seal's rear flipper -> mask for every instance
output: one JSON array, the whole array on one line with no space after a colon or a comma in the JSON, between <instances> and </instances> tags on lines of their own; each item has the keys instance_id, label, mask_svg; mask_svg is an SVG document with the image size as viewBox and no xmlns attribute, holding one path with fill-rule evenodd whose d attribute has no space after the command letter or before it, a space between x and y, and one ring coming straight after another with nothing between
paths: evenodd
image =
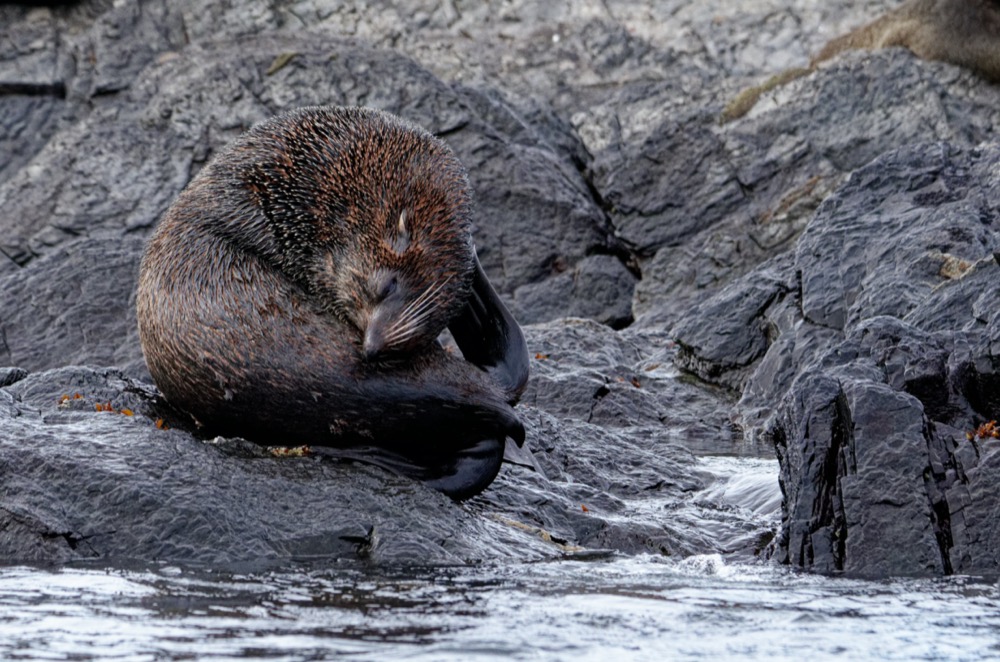
<instances>
[{"instance_id":1,"label":"seal's rear flipper","mask_svg":"<svg viewBox=\"0 0 1000 662\"><path fill-rule=\"evenodd\" d=\"M492 287L475 254L472 292L469 301L449 326L452 335L466 360L486 370L501 386L509 403L513 404L518 400L526 385L529 372L529 361L526 341L518 324Z\"/></svg>"},{"instance_id":2,"label":"seal's rear flipper","mask_svg":"<svg viewBox=\"0 0 1000 662\"><path fill-rule=\"evenodd\" d=\"M435 475L428 475L422 479L426 485L442 492L456 500L463 500L478 494L491 484L496 477L503 461L505 441L493 439L483 439L433 466Z\"/></svg>"},{"instance_id":3,"label":"seal's rear flipper","mask_svg":"<svg viewBox=\"0 0 1000 662\"><path fill-rule=\"evenodd\" d=\"M336 460L354 462L376 466L395 474L418 480L456 500L463 500L477 495L490 485L496 476L504 459L504 441L486 438L460 449L449 452L423 452L418 459L381 446L333 447L313 447L313 452L318 455Z\"/></svg>"},{"instance_id":4,"label":"seal's rear flipper","mask_svg":"<svg viewBox=\"0 0 1000 662\"><path fill-rule=\"evenodd\" d=\"M525 444L512 443L509 438L505 444L503 458L503 462L517 466L530 469L543 477L547 477L531 451Z\"/></svg>"}]
</instances>

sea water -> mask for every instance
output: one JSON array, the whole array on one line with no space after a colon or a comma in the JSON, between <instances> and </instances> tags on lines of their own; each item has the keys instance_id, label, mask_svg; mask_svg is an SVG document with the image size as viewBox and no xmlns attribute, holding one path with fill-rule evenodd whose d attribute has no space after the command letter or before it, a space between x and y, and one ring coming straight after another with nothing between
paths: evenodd
<instances>
[{"instance_id":1,"label":"sea water","mask_svg":"<svg viewBox=\"0 0 1000 662\"><path fill-rule=\"evenodd\" d=\"M753 659L782 660L974 660L1000 658L1000 589L993 578L963 577L869 581L798 573L766 560L710 554L684 558L603 555L528 563L485 564L471 567L393 568L336 563L285 564L276 568L214 570L173 565L124 566L0 567L0 659L101 660L230 659L485 660L702 660ZM705 468L718 477L701 498L742 505L748 517L775 517L778 505L774 460L729 457L701 459Z\"/></svg>"},{"instance_id":2,"label":"sea water","mask_svg":"<svg viewBox=\"0 0 1000 662\"><path fill-rule=\"evenodd\" d=\"M904 579L878 582L804 575L767 564L729 564L716 555L675 560L653 557L610 558L591 562L570 560L521 565L397 570L326 567L245 573L196 571L167 566L146 569L40 568L10 567L0 570L0 659L104 660L237 659L485 660L489 659L596 660L721 660L728 659L807 660L974 660L1000 657L1000 592L995 582L980 578Z\"/></svg>"}]
</instances>

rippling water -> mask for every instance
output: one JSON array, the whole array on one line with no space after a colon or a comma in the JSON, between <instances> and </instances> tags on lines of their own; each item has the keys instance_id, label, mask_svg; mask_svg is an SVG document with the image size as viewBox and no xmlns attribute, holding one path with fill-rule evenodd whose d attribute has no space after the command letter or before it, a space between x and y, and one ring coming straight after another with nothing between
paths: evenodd
<instances>
[{"instance_id":1,"label":"rippling water","mask_svg":"<svg viewBox=\"0 0 1000 662\"><path fill-rule=\"evenodd\" d=\"M301 660L349 656L353 659L473 660L498 658L560 660L766 658L770 660L872 659L929 660L1000 658L1000 590L994 582L976 578L873 582L796 574L770 564L734 563L714 554L680 560L661 557L613 557L457 568L392 569L333 564L222 572L172 566L130 567L0 568L0 659L223 659L246 658ZM776 516L780 504L773 459L708 457L699 460L711 481L690 510L676 513L744 548L756 532L743 536L712 520L714 509L728 508L727 519L763 522Z\"/></svg>"},{"instance_id":2,"label":"rippling water","mask_svg":"<svg viewBox=\"0 0 1000 662\"><path fill-rule=\"evenodd\" d=\"M353 659L612 659L722 659L742 656L775 659L980 659L1000 655L1000 592L995 583L969 578L872 582L797 575L771 566L730 565L713 555L674 561L657 557L622 558L588 562L570 560L528 565L389 572L327 567L241 574L197 572L173 567L125 570L8 568L0 570L0 658L103 659L225 658L314 659L350 654Z\"/></svg>"}]
</instances>

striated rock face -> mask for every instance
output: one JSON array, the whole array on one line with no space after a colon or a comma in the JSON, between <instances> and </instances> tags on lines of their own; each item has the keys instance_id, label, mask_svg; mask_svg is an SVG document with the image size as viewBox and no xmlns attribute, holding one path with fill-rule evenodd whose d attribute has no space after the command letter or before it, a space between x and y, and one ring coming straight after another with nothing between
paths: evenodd
<instances>
[{"instance_id":1,"label":"striated rock face","mask_svg":"<svg viewBox=\"0 0 1000 662\"><path fill-rule=\"evenodd\" d=\"M773 498L728 499L724 476L693 454L777 452L784 505L773 550L780 561L808 569L872 575L999 571L995 486L1000 440L965 436L1000 413L1000 382L995 365L1000 89L957 67L920 61L902 49L846 54L763 96L744 118L722 125L718 114L740 90L809 60L827 40L871 20L886 6L873 0L770 0L526 2L389 2L84 0L70 3L0 4L0 399L0 559L39 561L131 557L214 563L318 557L430 563L535 559L582 549L675 554L726 552L748 559L772 533ZM369 105L399 114L445 139L469 169L476 200L475 236L482 264L527 331L534 372L521 408L538 471L510 465L484 495L462 505L375 468L311 458L273 458L235 439L208 443L183 429L150 385L135 331L133 295L142 242L175 196L218 149L252 124L285 109L310 104ZM762 471L758 493L778 494L777 481Z\"/></svg>"},{"instance_id":2,"label":"striated rock face","mask_svg":"<svg viewBox=\"0 0 1000 662\"><path fill-rule=\"evenodd\" d=\"M845 185L823 202L799 239L794 253L777 259L732 284L677 325L681 362L707 379L743 387L737 410L745 428L772 441L782 463L781 480L785 501L780 551L787 562L827 572L838 570L869 575L982 571L996 566L997 530L991 525L981 530L995 499L985 485L1000 477L991 473L1000 441L966 436L1000 412L995 339L1000 337L1000 176L1000 144L961 148L945 142L910 146L886 154L853 172ZM736 301L758 302L736 310L743 322L708 330L707 322Z\"/></svg>"}]
</instances>

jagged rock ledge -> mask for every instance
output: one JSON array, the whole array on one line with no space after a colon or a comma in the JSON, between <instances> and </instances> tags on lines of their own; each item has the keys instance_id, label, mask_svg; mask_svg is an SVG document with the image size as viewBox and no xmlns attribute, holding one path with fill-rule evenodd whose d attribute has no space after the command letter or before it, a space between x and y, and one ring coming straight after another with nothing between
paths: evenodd
<instances>
[{"instance_id":1,"label":"jagged rock ledge","mask_svg":"<svg viewBox=\"0 0 1000 662\"><path fill-rule=\"evenodd\" d=\"M773 442L779 455L784 503L780 555L785 562L815 570L877 576L908 574L995 573L1000 569L1000 530L995 521L1000 440L974 434L981 424L1000 417L1000 287L1000 177L1000 144L969 147L935 143L905 147L882 156L854 172L844 186L822 203L790 254L776 259L730 285L676 326L682 364L709 380L742 387L737 411L748 432Z\"/></svg>"}]
</instances>

